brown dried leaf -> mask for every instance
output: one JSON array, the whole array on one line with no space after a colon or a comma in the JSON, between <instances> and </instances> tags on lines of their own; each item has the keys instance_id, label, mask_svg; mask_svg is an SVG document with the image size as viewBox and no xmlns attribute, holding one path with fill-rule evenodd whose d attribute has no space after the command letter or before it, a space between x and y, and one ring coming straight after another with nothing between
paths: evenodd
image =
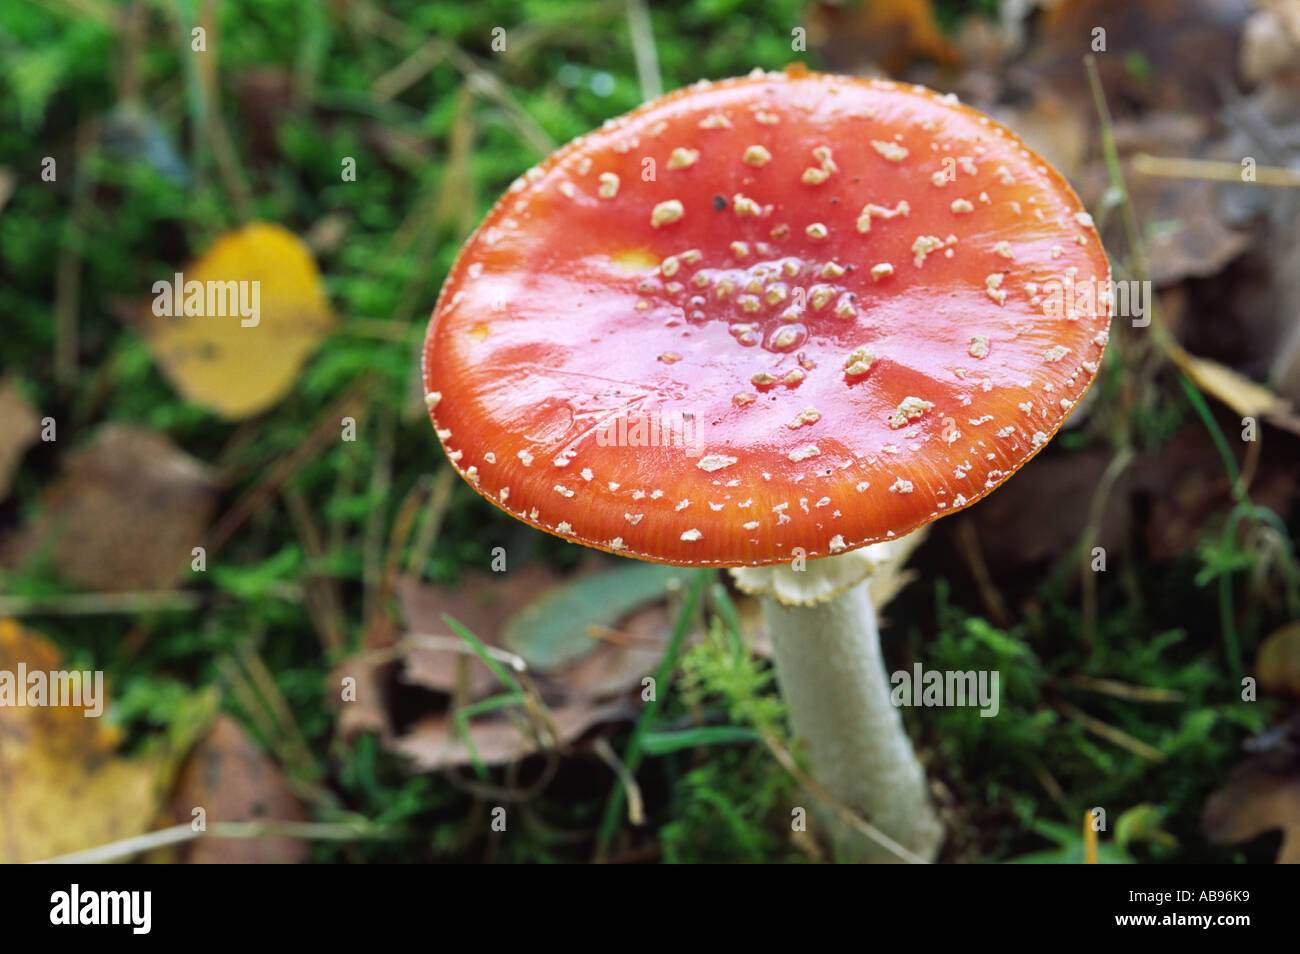
<instances>
[{"instance_id":1,"label":"brown dried leaf","mask_svg":"<svg viewBox=\"0 0 1300 954\"><path fill-rule=\"evenodd\" d=\"M917 60L929 60L944 66L957 64L958 52L938 25L931 0L872 0L872 2L848 6L826 3L815 4L810 11L809 27L810 41L821 53L829 70L837 72L859 72L863 66L876 65L893 75L901 75Z\"/></svg>"},{"instance_id":2,"label":"brown dried leaf","mask_svg":"<svg viewBox=\"0 0 1300 954\"><path fill-rule=\"evenodd\" d=\"M1240 32L1250 8L1241 0L1073 0L1045 5L1040 27L1029 45L1025 65L1033 78L1029 86L1048 84L1072 103L1091 103L1090 94L1081 61L1085 55L1095 54L1112 109L1120 115L1130 109L1169 109L1210 115L1219 104L1214 75L1232 76L1235 70ZM1104 30L1105 50L1094 50L1098 29Z\"/></svg>"},{"instance_id":3,"label":"brown dried leaf","mask_svg":"<svg viewBox=\"0 0 1300 954\"><path fill-rule=\"evenodd\" d=\"M205 738L195 747L181 769L169 803L174 824L193 822L195 808L203 807L208 825L218 822L253 821L304 821L307 815L278 766L270 759L229 715L219 716ZM298 839L276 836L250 839L204 838L179 846L176 859L182 863L269 864L306 862L308 855L308 844Z\"/></svg>"},{"instance_id":4,"label":"brown dried leaf","mask_svg":"<svg viewBox=\"0 0 1300 954\"><path fill-rule=\"evenodd\" d=\"M373 654L384 654L398 642L397 628L386 615L377 613L362 637L364 653L342 661L332 671L327 699L336 702L338 710L337 733L345 741L362 732L374 732L387 741L391 736L392 725L389 713L389 686L397 665L396 661L373 658ZM344 696L347 678L354 679L349 696Z\"/></svg>"},{"instance_id":5,"label":"brown dried leaf","mask_svg":"<svg viewBox=\"0 0 1300 954\"><path fill-rule=\"evenodd\" d=\"M192 548L201 544L218 495L214 470L175 447L165 436L142 428L111 424L99 428L90 444L68 455L62 476L44 494L40 513L12 545L11 558L20 561L49 552L58 571L70 581L95 590L114 591L165 589L175 585L190 565Z\"/></svg>"},{"instance_id":6,"label":"brown dried leaf","mask_svg":"<svg viewBox=\"0 0 1300 954\"><path fill-rule=\"evenodd\" d=\"M1086 448L1066 455L1051 453L1039 454L1008 480L1002 492L992 494L967 512L974 523L981 553L995 576L1056 559L1076 545L1087 523L1090 501L1110 462L1110 452ZM1109 496L1097 543L1109 550L1123 542L1127 518L1128 477L1124 477ZM940 520L939 526L950 533L956 532L957 524Z\"/></svg>"},{"instance_id":7,"label":"brown dried leaf","mask_svg":"<svg viewBox=\"0 0 1300 954\"><path fill-rule=\"evenodd\" d=\"M630 709L616 698L640 686L641 679L654 670L668 641L673 621L667 606L660 602L635 610L610 628L588 634L595 640L593 649L553 671L527 674L545 709L528 723L520 707L471 720L468 732L483 761L490 766L516 760L545 748L565 747L594 726ZM429 586L407 577L399 580L396 590L411 640L432 636L460 640L440 617L445 613L463 624L489 647L503 649L503 632L509 619L561 583L562 579L545 567L531 566L505 574L485 574L468 577L460 587ZM453 696L464 679L465 699L483 698L506 690L477 656L450 648L444 650L416 645L405 652L403 681ZM457 734L452 712L448 709L432 712L416 720L404 734L389 744L427 770L470 762L469 752ZM548 719L555 735L544 729Z\"/></svg>"},{"instance_id":8,"label":"brown dried leaf","mask_svg":"<svg viewBox=\"0 0 1300 954\"><path fill-rule=\"evenodd\" d=\"M1143 455L1129 468L1128 488L1142 497L1132 511L1146 515L1139 529L1148 559L1154 563L1165 562L1190 552L1203 537L1207 521L1232 504L1231 486L1221 459L1208 433L1202 427L1188 427L1168 440L1155 454ZM1251 485L1251 498L1257 505L1275 510L1285 520L1290 512L1295 485L1294 472L1300 464L1294 451L1279 443L1274 452L1262 458Z\"/></svg>"},{"instance_id":9,"label":"brown dried leaf","mask_svg":"<svg viewBox=\"0 0 1300 954\"><path fill-rule=\"evenodd\" d=\"M590 729L626 711L627 707L618 703L598 703L588 700L580 700L549 708L549 718L554 730L553 737L543 732L541 726L525 723L525 729L503 716L473 720L470 724L470 734L481 761L490 766L517 761L542 749L569 745ZM393 748L411 758L419 768L432 771L470 763L470 755L458 733L453 718L446 713L429 716L417 722L409 732L394 743ZM534 731L541 735L541 745L533 735Z\"/></svg>"},{"instance_id":10,"label":"brown dried leaf","mask_svg":"<svg viewBox=\"0 0 1300 954\"><path fill-rule=\"evenodd\" d=\"M617 630L597 635L602 641L600 646L557 676L569 691L583 698L606 698L626 692L640 685L642 678L653 673L667 646L674 620L666 606L659 604L635 612L619 623Z\"/></svg>"},{"instance_id":11,"label":"brown dried leaf","mask_svg":"<svg viewBox=\"0 0 1300 954\"><path fill-rule=\"evenodd\" d=\"M559 581L560 577L544 566L531 565L503 574L482 574L467 576L459 587L425 585L410 577L400 578L396 586L396 593L408 633L459 638L442 620L443 613L451 616L491 647L501 648L500 633L507 619L521 607ZM452 650L413 648L405 656L405 681L450 694L455 691L465 670L470 698L477 698L500 687L497 679L477 657Z\"/></svg>"},{"instance_id":12,"label":"brown dried leaf","mask_svg":"<svg viewBox=\"0 0 1300 954\"><path fill-rule=\"evenodd\" d=\"M1172 284L1185 278L1214 276L1251 246L1249 236L1225 226L1216 210L1216 190L1212 183L1192 179L1144 178L1128 172L1132 199L1144 226L1146 253L1151 281L1158 287Z\"/></svg>"},{"instance_id":13,"label":"brown dried leaf","mask_svg":"<svg viewBox=\"0 0 1300 954\"><path fill-rule=\"evenodd\" d=\"M1234 844L1251 840L1266 832L1279 829L1284 833L1276 864L1300 864L1300 771L1294 764L1285 767L1275 764L1279 760L1270 756L1260 756L1236 766L1224 787L1210 795L1202 810L1201 826L1207 840L1215 844Z\"/></svg>"},{"instance_id":14,"label":"brown dried leaf","mask_svg":"<svg viewBox=\"0 0 1300 954\"><path fill-rule=\"evenodd\" d=\"M1210 122L1200 116L1157 111L1115 121L1114 134L1130 199L1141 227L1149 279L1158 287L1168 287L1190 277L1212 277L1251 247L1250 235L1230 227L1220 214L1220 185L1200 179L1162 176L1136 170L1133 159L1137 155L1197 158L1211 153L1218 147L1210 141ZM1098 209L1110 186L1109 172L1098 148L1092 150L1093 161L1081 170L1074 181L1086 204ZM1128 247L1120 214L1110 214L1102 237L1112 248Z\"/></svg>"}]
</instances>

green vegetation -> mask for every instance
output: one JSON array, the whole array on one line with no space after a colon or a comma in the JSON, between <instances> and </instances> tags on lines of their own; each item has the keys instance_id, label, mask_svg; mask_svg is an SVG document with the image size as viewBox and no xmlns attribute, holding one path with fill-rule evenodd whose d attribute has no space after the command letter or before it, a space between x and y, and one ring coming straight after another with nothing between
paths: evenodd
<instances>
[{"instance_id":1,"label":"green vegetation","mask_svg":"<svg viewBox=\"0 0 1300 954\"><path fill-rule=\"evenodd\" d=\"M329 5L312 0L226 0L209 32L210 62L190 56L190 32L203 5L186 1L146 3L136 31L117 3L19 3L0 10L0 163L18 182L0 217L0 312L3 364L33 405L59 421L58 441L30 449L0 510L0 536L37 517L64 454L106 421L160 430L187 453L217 466L224 482L219 515L301 445L332 401L365 379L357 442L328 441L292 474L289 488L307 502L329 547L314 557L287 506L259 506L209 566L182 584L202 597L200 607L84 616L34 615L23 622L54 640L75 664L105 669L120 723L136 747L218 705L233 713L285 769L317 822L366 820L386 837L313 844L315 861L586 860L596 853L604 818L610 858L680 861L807 861L788 829L800 788L769 747L789 744L769 667L747 651L726 591L708 590L695 617L706 637L685 649L651 719L618 727L609 742L637 771L649 823L628 826L614 773L594 756L563 760L547 785L523 802L509 838L493 838L486 814L496 792L529 787L537 767L417 774L369 734L338 739L330 667L360 647L368 626L398 615L374 574L391 539L404 563L418 552L393 527L445 464L417 394L418 346L442 280L464 238L510 181L554 147L642 101L624 1L553 0ZM947 860L1002 861L1026 855L1078 861L1080 820L1096 805L1135 833L1122 847L1103 835L1107 856L1152 862L1271 861L1276 835L1239 847L1208 846L1197 827L1203 801L1241 758L1240 742L1277 719L1278 702L1242 703L1236 681L1264 636L1297 609L1294 561L1237 523L1295 537L1270 511L1246 503L1208 517L1195 552L1168 564L1144 565L1137 545L1113 557L1090 632L1078 583L1085 544L1002 591L1011 619L997 626L962 565L924 548L916 561L922 576L888 606L885 646L891 665L1000 670L1003 694L999 717L980 720L964 709L913 709L905 715L933 778L946 790ZM234 424L178 397L126 316L155 282L203 252L217 236L250 220L274 221L311 240L338 323L273 410ZM790 29L802 23L802 4L691 0L654 6L651 18L664 89L817 56L790 53ZM1186 424L1217 426L1197 393L1152 372L1149 401L1123 395L1140 355L1111 355L1095 389L1094 418L1056 441L1052 454L1087 453L1122 433L1139 451L1156 451ZM576 568L583 551L522 527L456 480L434 545L412 570L433 583L455 583L488 566L494 545L509 549L512 568L531 562ZM300 585L315 575L335 580L344 605L344 647L324 653ZM42 559L0 574L6 598L58 597L74 590ZM1258 601L1256 589L1279 571L1289 582L1279 606ZM1125 698L1114 685L1159 687L1165 698ZM60 347L74 349L70 378L54 362ZM356 182L340 181L340 158L356 159ZM57 180L40 181L44 157L57 160ZM495 26L508 28L507 50L491 49ZM962 5L940 4L945 24Z\"/></svg>"}]
</instances>

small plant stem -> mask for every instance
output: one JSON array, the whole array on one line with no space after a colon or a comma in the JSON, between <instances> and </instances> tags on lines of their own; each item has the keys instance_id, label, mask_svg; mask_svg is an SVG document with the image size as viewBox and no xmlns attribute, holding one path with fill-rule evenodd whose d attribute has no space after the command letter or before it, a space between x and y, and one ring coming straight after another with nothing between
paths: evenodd
<instances>
[{"instance_id":1,"label":"small plant stem","mask_svg":"<svg viewBox=\"0 0 1300 954\"><path fill-rule=\"evenodd\" d=\"M662 95L663 89L652 26L647 6L644 0L627 0L627 17L632 43L635 62L643 99L647 101L655 99Z\"/></svg>"},{"instance_id":2,"label":"small plant stem","mask_svg":"<svg viewBox=\"0 0 1300 954\"><path fill-rule=\"evenodd\" d=\"M187 823L114 842L83 851L61 855L39 862L43 864L91 864L128 858L155 849L207 838L257 839L271 837L283 837L312 840L349 841L364 838L388 837L379 831L362 824L277 821L214 822L204 831L196 831Z\"/></svg>"},{"instance_id":3,"label":"small plant stem","mask_svg":"<svg viewBox=\"0 0 1300 954\"><path fill-rule=\"evenodd\" d=\"M1163 157L1146 154L1137 154L1132 157L1132 169L1139 174L1155 177L1191 179L1243 184L1242 167L1239 162L1189 159L1180 157ZM1291 169L1270 167L1257 167L1254 172L1255 178L1246 184L1285 188L1300 188L1300 172Z\"/></svg>"},{"instance_id":4,"label":"small plant stem","mask_svg":"<svg viewBox=\"0 0 1300 954\"><path fill-rule=\"evenodd\" d=\"M677 617L669 642L656 673L654 685L655 690L646 703L634 727L623 761L626 771L634 776L642 761L644 738L654 723L662 694L667 690L678 662L686 634L690 627L706 583L713 575L712 571L702 570L697 572ZM597 841L597 860L602 861L606 858L623 811L625 792L624 785L618 784L609 800L599 829Z\"/></svg>"}]
</instances>

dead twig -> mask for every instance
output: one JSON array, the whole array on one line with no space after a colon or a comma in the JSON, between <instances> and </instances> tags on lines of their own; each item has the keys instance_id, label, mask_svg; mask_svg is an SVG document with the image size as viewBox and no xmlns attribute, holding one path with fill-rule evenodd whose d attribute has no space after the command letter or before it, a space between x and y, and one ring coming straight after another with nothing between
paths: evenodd
<instances>
[{"instance_id":1,"label":"dead twig","mask_svg":"<svg viewBox=\"0 0 1300 954\"><path fill-rule=\"evenodd\" d=\"M643 100L647 101L656 99L662 95L663 87L648 7L644 0L627 0L626 10L634 57Z\"/></svg>"},{"instance_id":2,"label":"dead twig","mask_svg":"<svg viewBox=\"0 0 1300 954\"><path fill-rule=\"evenodd\" d=\"M396 415L395 411L385 409L381 414L375 457L368 494L371 504L363 535L363 581L364 587L362 617L365 621L373 619L377 610L383 576L384 525L387 514L387 503L392 484Z\"/></svg>"},{"instance_id":3,"label":"dead twig","mask_svg":"<svg viewBox=\"0 0 1300 954\"><path fill-rule=\"evenodd\" d=\"M78 852L52 857L37 864L91 864L124 859L161 848L207 838L252 839L283 837L311 840L347 840L390 837L380 829L374 828L367 823L324 823L267 820L253 821L213 822L204 830L195 830L189 822Z\"/></svg>"},{"instance_id":4,"label":"dead twig","mask_svg":"<svg viewBox=\"0 0 1300 954\"><path fill-rule=\"evenodd\" d=\"M1070 683L1082 689L1096 692L1131 701L1162 703L1171 703L1183 701L1184 694L1176 690L1137 686L1111 679L1092 677L1080 674L1071 677Z\"/></svg>"},{"instance_id":5,"label":"dead twig","mask_svg":"<svg viewBox=\"0 0 1300 954\"><path fill-rule=\"evenodd\" d=\"M1139 174L1154 177L1192 179L1283 188L1300 188L1300 172L1290 169L1274 167L1256 167L1253 171L1254 178L1248 181L1243 178L1243 168L1239 162L1189 159L1178 157L1153 156L1145 153L1140 153L1132 156L1132 169Z\"/></svg>"},{"instance_id":6,"label":"dead twig","mask_svg":"<svg viewBox=\"0 0 1300 954\"><path fill-rule=\"evenodd\" d=\"M304 576L305 603L324 648L329 652L337 652L343 649L346 642L346 623L337 581L325 573L311 572ZM309 561L319 564L327 558L322 536L303 494L293 483L289 482L282 487L281 494Z\"/></svg>"},{"instance_id":7,"label":"dead twig","mask_svg":"<svg viewBox=\"0 0 1300 954\"><path fill-rule=\"evenodd\" d=\"M1083 546L1081 573L1081 584L1083 592L1083 628L1085 644L1091 645L1096 637L1097 613L1097 573L1092 568L1092 552L1096 546L1109 497L1118 479L1129 467L1135 456L1131 447L1123 445L1109 462L1090 501L1088 516L1082 536Z\"/></svg>"},{"instance_id":8,"label":"dead twig","mask_svg":"<svg viewBox=\"0 0 1300 954\"><path fill-rule=\"evenodd\" d=\"M793 755L769 731L760 729L760 735L769 750L783 768L793 776L798 783L835 814L841 823L859 832L882 846L902 860L914 864L928 864L925 860L897 842L871 824L850 808L840 803L816 781L799 767Z\"/></svg>"},{"instance_id":9,"label":"dead twig","mask_svg":"<svg viewBox=\"0 0 1300 954\"><path fill-rule=\"evenodd\" d=\"M440 533L441 527L457 482L457 474L452 468L444 468L433 478L432 487L417 530L414 542L408 554L406 571L421 577Z\"/></svg>"},{"instance_id":10,"label":"dead twig","mask_svg":"<svg viewBox=\"0 0 1300 954\"><path fill-rule=\"evenodd\" d=\"M635 826L643 825L646 821L642 794L635 777L621 760L605 738L601 737L597 739L593 746L595 752L618 778L624 787L626 794L628 822Z\"/></svg>"},{"instance_id":11,"label":"dead twig","mask_svg":"<svg viewBox=\"0 0 1300 954\"><path fill-rule=\"evenodd\" d=\"M1068 718L1081 724L1085 729L1102 738L1143 758L1157 762L1164 762L1165 756L1160 751L1113 726L1084 712L1080 709L1067 702L1058 702L1057 709Z\"/></svg>"},{"instance_id":12,"label":"dead twig","mask_svg":"<svg viewBox=\"0 0 1300 954\"><path fill-rule=\"evenodd\" d=\"M366 409L360 398L371 389L375 375L369 372L363 375L320 416L305 437L291 453L283 457L219 519L208 537L208 556L226 544L251 516L267 507L282 485L328 444L330 440L337 439L341 418L348 412L357 419L364 417Z\"/></svg>"},{"instance_id":13,"label":"dead twig","mask_svg":"<svg viewBox=\"0 0 1300 954\"><path fill-rule=\"evenodd\" d=\"M82 122L77 129L75 164L74 168L72 210L63 231L56 273L54 310L55 314L55 335L54 364L56 381L64 388L76 382L79 345L79 316L81 281L81 252L91 210L90 168L97 153L98 125L91 122Z\"/></svg>"},{"instance_id":14,"label":"dead twig","mask_svg":"<svg viewBox=\"0 0 1300 954\"><path fill-rule=\"evenodd\" d=\"M968 517L963 516L957 523L956 532L958 545L975 580L982 601L991 619L999 626L1004 628L1010 625L1011 619L1001 595L994 584L981 550L973 523Z\"/></svg>"}]
</instances>

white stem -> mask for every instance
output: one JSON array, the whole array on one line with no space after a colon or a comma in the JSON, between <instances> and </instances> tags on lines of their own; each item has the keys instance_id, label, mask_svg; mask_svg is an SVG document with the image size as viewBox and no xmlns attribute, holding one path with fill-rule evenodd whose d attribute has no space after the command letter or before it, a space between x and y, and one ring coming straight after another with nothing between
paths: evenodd
<instances>
[{"instance_id":1,"label":"white stem","mask_svg":"<svg viewBox=\"0 0 1300 954\"><path fill-rule=\"evenodd\" d=\"M784 607L768 596L762 600L781 691L790 711L794 733L807 747L813 776L838 802L863 814L870 823L921 857L932 861L942 841L943 829L931 806L924 771L916 757L897 708L891 704L889 682L883 665L876 619L867 585L863 583L834 599L811 607ZM835 823L833 841L842 860L896 862L898 856Z\"/></svg>"}]
</instances>

